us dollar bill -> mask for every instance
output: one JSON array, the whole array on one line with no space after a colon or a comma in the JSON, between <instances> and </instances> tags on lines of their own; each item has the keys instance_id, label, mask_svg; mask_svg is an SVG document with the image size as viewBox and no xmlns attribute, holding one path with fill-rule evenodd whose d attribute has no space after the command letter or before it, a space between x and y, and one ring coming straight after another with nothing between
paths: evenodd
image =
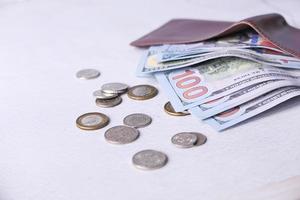
<instances>
[{"instance_id":1,"label":"us dollar bill","mask_svg":"<svg viewBox=\"0 0 300 200\"><path fill-rule=\"evenodd\" d=\"M226 111L214 116L203 121L209 124L217 130L220 131L224 130L230 127L248 119L261 113L275 106L292 98L300 95L300 87L285 87L273 91L263 95L246 103L243 104Z\"/></svg>"},{"instance_id":2,"label":"us dollar bill","mask_svg":"<svg viewBox=\"0 0 300 200\"><path fill-rule=\"evenodd\" d=\"M261 37L260 35L253 31L244 31L228 36L215 39L212 39L201 42L189 44L169 45L165 45L160 49L162 50L157 53L162 55L159 60L162 61L166 61L175 57L181 57L204 53L206 52L210 52L218 50L227 49L266 49L281 53L285 53L280 49L273 45L266 39Z\"/></svg>"},{"instance_id":3,"label":"us dollar bill","mask_svg":"<svg viewBox=\"0 0 300 200\"><path fill-rule=\"evenodd\" d=\"M183 111L199 105L225 96L242 89L262 82L274 80L298 80L300 76L300 72L297 70L286 70L266 65L261 64L247 60L234 57L226 57L198 64L194 67L157 73L155 75L158 81L165 91L169 98L174 108L178 112Z\"/></svg>"},{"instance_id":4,"label":"us dollar bill","mask_svg":"<svg viewBox=\"0 0 300 200\"><path fill-rule=\"evenodd\" d=\"M210 60L218 58L227 57L236 57L251 60L263 64L269 65L286 68L300 69L300 59L290 56L282 54L277 54L266 52L265 50L243 49L229 48L221 49L221 50L197 53L186 54L180 55L174 54L158 53L162 47L151 47L147 53L147 56L142 58L144 61L144 65L139 65L138 70L139 75L147 74L157 72L177 69L186 67L190 66Z\"/></svg>"},{"instance_id":5,"label":"us dollar bill","mask_svg":"<svg viewBox=\"0 0 300 200\"><path fill-rule=\"evenodd\" d=\"M213 116L237 106L276 89L289 86L300 86L300 80L276 80L263 82L255 85L244 88L238 91L220 98L213 101L210 101L199 105L189 109L189 112L198 118L205 119Z\"/></svg>"}]
</instances>

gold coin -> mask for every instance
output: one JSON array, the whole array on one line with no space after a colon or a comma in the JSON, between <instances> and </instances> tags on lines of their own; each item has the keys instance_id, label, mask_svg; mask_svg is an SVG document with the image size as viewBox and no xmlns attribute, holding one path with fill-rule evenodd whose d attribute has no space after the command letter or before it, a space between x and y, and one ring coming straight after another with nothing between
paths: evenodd
<instances>
[{"instance_id":1,"label":"gold coin","mask_svg":"<svg viewBox=\"0 0 300 200\"><path fill-rule=\"evenodd\" d=\"M84 130L95 130L100 129L106 126L109 122L109 117L104 114L96 112L90 112L92 113L87 113L82 115L77 118L76 123L77 127Z\"/></svg>"},{"instance_id":2,"label":"gold coin","mask_svg":"<svg viewBox=\"0 0 300 200\"><path fill-rule=\"evenodd\" d=\"M184 116L189 115L191 114L187 111L180 112L176 112L170 102L168 102L164 105L164 109L167 114L174 116Z\"/></svg>"},{"instance_id":3,"label":"gold coin","mask_svg":"<svg viewBox=\"0 0 300 200\"><path fill-rule=\"evenodd\" d=\"M135 100L145 100L150 99L154 97L158 94L158 90L154 87L150 85L137 85L133 87L131 87L128 91L128 97Z\"/></svg>"}]
</instances>

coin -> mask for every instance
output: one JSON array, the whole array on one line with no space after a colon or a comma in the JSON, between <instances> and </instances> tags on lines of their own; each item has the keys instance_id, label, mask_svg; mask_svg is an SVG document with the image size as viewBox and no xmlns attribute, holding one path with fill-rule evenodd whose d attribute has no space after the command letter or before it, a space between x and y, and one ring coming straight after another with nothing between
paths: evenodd
<instances>
[{"instance_id":1,"label":"coin","mask_svg":"<svg viewBox=\"0 0 300 200\"><path fill-rule=\"evenodd\" d=\"M134 127L135 128L139 128L144 127L150 124L151 124L152 121L151 117L145 114L140 113L137 113L129 115L124 118L123 123L128 126Z\"/></svg>"},{"instance_id":2,"label":"coin","mask_svg":"<svg viewBox=\"0 0 300 200\"><path fill-rule=\"evenodd\" d=\"M122 83L118 83L117 82L113 83L107 83L103 85L102 86L101 88L103 92L108 93L114 93L121 94L127 91L128 87L128 85Z\"/></svg>"},{"instance_id":3,"label":"coin","mask_svg":"<svg viewBox=\"0 0 300 200\"><path fill-rule=\"evenodd\" d=\"M136 140L139 136L139 131L136 129L131 127L120 125L121 126L116 126L109 129L105 132L105 139L109 142L115 144L125 144L130 143Z\"/></svg>"},{"instance_id":4,"label":"coin","mask_svg":"<svg viewBox=\"0 0 300 200\"><path fill-rule=\"evenodd\" d=\"M128 92L128 97L135 100L145 100L150 99L154 97L158 94L158 90L154 87L150 85L136 85L138 86L131 87Z\"/></svg>"},{"instance_id":5,"label":"coin","mask_svg":"<svg viewBox=\"0 0 300 200\"><path fill-rule=\"evenodd\" d=\"M168 102L164 105L164 109L167 114L175 116L184 116L189 115L191 114L187 111L180 112L176 112L170 102Z\"/></svg>"},{"instance_id":6,"label":"coin","mask_svg":"<svg viewBox=\"0 0 300 200\"><path fill-rule=\"evenodd\" d=\"M172 137L171 142L178 147L183 148L189 148L194 147L198 139L197 134L195 134L191 132L182 132L177 134Z\"/></svg>"},{"instance_id":7,"label":"coin","mask_svg":"<svg viewBox=\"0 0 300 200\"><path fill-rule=\"evenodd\" d=\"M100 76L100 72L98 70L92 69L85 69L81 70L76 73L76 77L80 79L94 79Z\"/></svg>"},{"instance_id":8,"label":"coin","mask_svg":"<svg viewBox=\"0 0 300 200\"><path fill-rule=\"evenodd\" d=\"M196 136L197 134L197 141L195 145L195 146L199 146L205 144L207 140L207 137L204 135L200 133L194 132L193 132Z\"/></svg>"},{"instance_id":9,"label":"coin","mask_svg":"<svg viewBox=\"0 0 300 200\"><path fill-rule=\"evenodd\" d=\"M135 154L132 159L133 164L139 169L148 170L157 169L162 167L165 166L168 160L167 155L159 151L153 150L144 150Z\"/></svg>"},{"instance_id":10,"label":"coin","mask_svg":"<svg viewBox=\"0 0 300 200\"><path fill-rule=\"evenodd\" d=\"M106 93L101 90L97 90L93 92L93 96L97 98L98 99L102 99L106 100L104 99L110 99L115 98L119 95L118 94L110 93Z\"/></svg>"},{"instance_id":11,"label":"coin","mask_svg":"<svg viewBox=\"0 0 300 200\"><path fill-rule=\"evenodd\" d=\"M118 105L122 102L122 98L118 96L118 97L110 99L101 99L97 98L96 101L95 100L97 106L106 108L111 107L117 106Z\"/></svg>"},{"instance_id":12,"label":"coin","mask_svg":"<svg viewBox=\"0 0 300 200\"><path fill-rule=\"evenodd\" d=\"M76 123L77 127L84 130L94 130L99 129L104 127L109 123L109 119L105 114L96 112L90 112L92 113L87 113L82 115L77 118Z\"/></svg>"}]
</instances>

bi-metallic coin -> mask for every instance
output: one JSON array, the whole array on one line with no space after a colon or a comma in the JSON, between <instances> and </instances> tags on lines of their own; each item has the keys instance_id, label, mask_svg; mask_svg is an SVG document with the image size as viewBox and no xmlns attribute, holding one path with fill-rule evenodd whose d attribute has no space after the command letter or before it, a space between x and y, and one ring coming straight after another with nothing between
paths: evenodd
<instances>
[{"instance_id":1,"label":"bi-metallic coin","mask_svg":"<svg viewBox=\"0 0 300 200\"><path fill-rule=\"evenodd\" d=\"M90 112L92 113L87 113L82 115L77 118L76 123L77 127L84 130L96 130L104 127L109 123L109 119L105 114L96 112Z\"/></svg>"},{"instance_id":2,"label":"bi-metallic coin","mask_svg":"<svg viewBox=\"0 0 300 200\"><path fill-rule=\"evenodd\" d=\"M164 109L167 114L174 116L183 116L190 115L190 113L188 111L176 112L170 102L168 102L164 105Z\"/></svg>"},{"instance_id":3,"label":"bi-metallic coin","mask_svg":"<svg viewBox=\"0 0 300 200\"><path fill-rule=\"evenodd\" d=\"M145 100L150 99L154 97L158 94L158 90L154 87L150 85L139 85L129 88L128 93L127 93L129 98L136 100Z\"/></svg>"}]
</instances>

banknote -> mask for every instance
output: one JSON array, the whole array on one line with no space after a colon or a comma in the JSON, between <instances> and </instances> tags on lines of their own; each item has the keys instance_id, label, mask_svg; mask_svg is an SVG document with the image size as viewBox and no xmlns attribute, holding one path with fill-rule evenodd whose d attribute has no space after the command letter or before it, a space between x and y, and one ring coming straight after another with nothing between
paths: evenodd
<instances>
[{"instance_id":1,"label":"banknote","mask_svg":"<svg viewBox=\"0 0 300 200\"><path fill-rule=\"evenodd\" d=\"M157 55L159 51L163 51L164 47L165 46L153 46L148 49L148 50L142 57L137 68L136 73L139 76L146 76L150 74L150 73L162 71L170 69L175 69L190 66L194 63L201 62L199 61L204 59L202 58L188 59L184 59L173 61L162 63L158 63L156 55Z\"/></svg>"},{"instance_id":2,"label":"banknote","mask_svg":"<svg viewBox=\"0 0 300 200\"><path fill-rule=\"evenodd\" d=\"M234 57L225 57L218 59L212 60L204 63L200 63L193 67L156 73L155 76L169 98L174 108L178 112L183 111L199 105L203 103L215 100L247 87L263 82L267 81L285 79L298 79L300 75L300 70L287 70L261 64L247 60Z\"/></svg>"},{"instance_id":3,"label":"banknote","mask_svg":"<svg viewBox=\"0 0 300 200\"><path fill-rule=\"evenodd\" d=\"M247 87L231 94L220 98L213 101L207 102L191 108L190 107L189 112L196 116L197 118L204 119L208 118L230 109L251 100L264 94L279 88L290 86L300 86L300 78L296 79L282 80L276 80L263 82L252 86Z\"/></svg>"},{"instance_id":4,"label":"banknote","mask_svg":"<svg viewBox=\"0 0 300 200\"><path fill-rule=\"evenodd\" d=\"M170 45L165 45L159 53L163 55L160 59L165 60L169 58L169 57L185 55L198 53L202 53L206 51L211 51L220 50L226 48L259 48L268 49L279 52L283 53L283 51L275 46L266 39L261 37L260 35L253 31L243 31L245 32L240 32L229 36L217 38L218 39L212 39L197 43L188 44Z\"/></svg>"},{"instance_id":5,"label":"banknote","mask_svg":"<svg viewBox=\"0 0 300 200\"><path fill-rule=\"evenodd\" d=\"M283 68L286 64L288 66L289 63L283 63L279 60L281 59L285 59L298 61L300 60L282 52L274 51L269 49L257 48L250 47L248 48L240 48L233 47L229 48L224 48L212 51L200 52L193 52L181 54L171 54L169 55L165 53L159 53L159 52L153 56L157 62L158 63L167 63L173 61L178 61L182 60L191 61L198 58L205 57L212 57L214 56L219 57L223 57L235 55L235 56L244 58L265 63L273 63L279 66L284 65L282 66Z\"/></svg>"},{"instance_id":6,"label":"banknote","mask_svg":"<svg viewBox=\"0 0 300 200\"><path fill-rule=\"evenodd\" d=\"M217 130L221 131L241 122L252 117L261 113L275 106L292 98L300 95L300 87L283 87L285 88L280 88L269 93L263 95L257 98L238 106L231 109L209 118L203 121L209 124Z\"/></svg>"},{"instance_id":7,"label":"banknote","mask_svg":"<svg viewBox=\"0 0 300 200\"><path fill-rule=\"evenodd\" d=\"M192 54L185 57L181 57L169 58L169 60L162 62L160 61L162 54L158 53L160 47L155 47L154 50L150 48L147 56L143 57L145 60L144 65L141 65L137 68L140 75L157 72L177 69L186 67L210 60L218 58L227 57L235 57L242 58L254 61L260 63L279 67L288 68L300 69L300 59L289 56L288 55L271 53L263 50L243 49L224 49L216 51L207 52L199 54Z\"/></svg>"}]
</instances>

